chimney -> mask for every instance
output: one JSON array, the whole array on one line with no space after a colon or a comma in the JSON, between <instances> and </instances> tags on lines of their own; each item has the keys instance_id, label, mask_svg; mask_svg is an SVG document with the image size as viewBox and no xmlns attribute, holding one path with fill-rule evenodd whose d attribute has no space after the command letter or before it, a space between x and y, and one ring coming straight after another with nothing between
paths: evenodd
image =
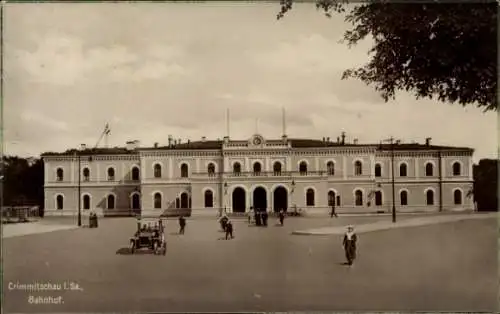
<instances>
[{"instance_id":1,"label":"chimney","mask_svg":"<svg viewBox=\"0 0 500 314\"><path fill-rule=\"evenodd\" d=\"M340 144L340 137L337 137L337 144Z\"/></svg>"},{"instance_id":2,"label":"chimney","mask_svg":"<svg viewBox=\"0 0 500 314\"><path fill-rule=\"evenodd\" d=\"M81 150L86 150L87 149L86 144L81 144Z\"/></svg>"},{"instance_id":3,"label":"chimney","mask_svg":"<svg viewBox=\"0 0 500 314\"><path fill-rule=\"evenodd\" d=\"M341 139L341 144L344 145L345 145L345 140L346 136L345 132L342 132L341 135L342 141Z\"/></svg>"},{"instance_id":4,"label":"chimney","mask_svg":"<svg viewBox=\"0 0 500 314\"><path fill-rule=\"evenodd\" d=\"M356 138L353 139L353 144L356 145L358 144L358 139Z\"/></svg>"},{"instance_id":5,"label":"chimney","mask_svg":"<svg viewBox=\"0 0 500 314\"><path fill-rule=\"evenodd\" d=\"M154 144L154 148L158 148L158 142L155 142Z\"/></svg>"},{"instance_id":6,"label":"chimney","mask_svg":"<svg viewBox=\"0 0 500 314\"><path fill-rule=\"evenodd\" d=\"M425 139L426 141L426 146L430 146L431 144L431 140L433 139L429 137Z\"/></svg>"},{"instance_id":7,"label":"chimney","mask_svg":"<svg viewBox=\"0 0 500 314\"><path fill-rule=\"evenodd\" d=\"M173 144L173 139L172 135L168 135L168 145L170 148Z\"/></svg>"},{"instance_id":8,"label":"chimney","mask_svg":"<svg viewBox=\"0 0 500 314\"><path fill-rule=\"evenodd\" d=\"M327 137L326 140L328 142L330 142L330 137Z\"/></svg>"},{"instance_id":9,"label":"chimney","mask_svg":"<svg viewBox=\"0 0 500 314\"><path fill-rule=\"evenodd\" d=\"M322 140L325 144L326 141L326 138L324 137L323 136Z\"/></svg>"},{"instance_id":10,"label":"chimney","mask_svg":"<svg viewBox=\"0 0 500 314\"><path fill-rule=\"evenodd\" d=\"M190 143L190 139L188 139L187 142L188 145Z\"/></svg>"},{"instance_id":11,"label":"chimney","mask_svg":"<svg viewBox=\"0 0 500 314\"><path fill-rule=\"evenodd\" d=\"M204 136L203 135L201 139L203 143L204 142L206 141L206 137Z\"/></svg>"}]
</instances>

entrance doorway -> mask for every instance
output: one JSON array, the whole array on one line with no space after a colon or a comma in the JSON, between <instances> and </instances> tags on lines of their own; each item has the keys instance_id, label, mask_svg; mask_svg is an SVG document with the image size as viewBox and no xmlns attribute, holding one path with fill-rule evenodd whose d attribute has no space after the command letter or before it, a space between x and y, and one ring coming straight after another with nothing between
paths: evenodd
<instances>
[{"instance_id":1,"label":"entrance doorway","mask_svg":"<svg viewBox=\"0 0 500 314\"><path fill-rule=\"evenodd\" d=\"M232 194L232 211L235 212L245 212L246 206L246 193L244 189L240 187L236 187L238 188L235 188Z\"/></svg>"},{"instance_id":2,"label":"entrance doorway","mask_svg":"<svg viewBox=\"0 0 500 314\"><path fill-rule=\"evenodd\" d=\"M133 194L132 197L132 209L137 210L141 209L140 208L140 198L139 194Z\"/></svg>"},{"instance_id":3,"label":"entrance doorway","mask_svg":"<svg viewBox=\"0 0 500 314\"><path fill-rule=\"evenodd\" d=\"M267 191L262 187L258 187L254 190L253 195L253 202L254 210L257 211L266 211L267 209Z\"/></svg>"},{"instance_id":4,"label":"entrance doorway","mask_svg":"<svg viewBox=\"0 0 500 314\"><path fill-rule=\"evenodd\" d=\"M280 186L274 190L273 197L273 208L274 212L278 212L283 209L285 211L287 210L288 202L288 193L287 191L284 187Z\"/></svg>"}]
</instances>

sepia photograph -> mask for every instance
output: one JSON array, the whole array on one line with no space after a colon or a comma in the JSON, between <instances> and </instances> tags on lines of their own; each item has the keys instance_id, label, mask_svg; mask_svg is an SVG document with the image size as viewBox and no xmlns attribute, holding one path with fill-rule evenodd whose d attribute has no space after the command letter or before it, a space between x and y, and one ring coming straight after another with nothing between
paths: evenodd
<instances>
[{"instance_id":1,"label":"sepia photograph","mask_svg":"<svg viewBox=\"0 0 500 314\"><path fill-rule=\"evenodd\" d=\"M3 313L238 312L499 312L498 165L498 3L494 1L419 1L411 2L328 0L286 1L40 2L1 2L1 151L0 183Z\"/></svg>"}]
</instances>

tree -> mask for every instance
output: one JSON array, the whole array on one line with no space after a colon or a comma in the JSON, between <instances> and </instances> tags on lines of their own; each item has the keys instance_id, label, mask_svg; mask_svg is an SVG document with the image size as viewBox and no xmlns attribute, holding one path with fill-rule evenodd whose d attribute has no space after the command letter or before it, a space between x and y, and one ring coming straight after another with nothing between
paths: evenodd
<instances>
[{"instance_id":1,"label":"tree","mask_svg":"<svg viewBox=\"0 0 500 314\"><path fill-rule=\"evenodd\" d=\"M473 170L474 182L473 195L479 211L498 211L498 164L499 160L489 159L481 159L478 165L474 165Z\"/></svg>"},{"instance_id":2,"label":"tree","mask_svg":"<svg viewBox=\"0 0 500 314\"><path fill-rule=\"evenodd\" d=\"M375 44L370 51L372 57L367 64L358 68L345 70L341 79L356 78L375 88L385 100L394 99L396 91L401 90L413 93L418 98L436 98L443 102L458 103L464 106L474 105L486 110L498 110L497 96L497 2L489 0L478 3L439 1L429 1L415 0L410 3L392 3L386 0L372 0L368 2L347 6L348 0L317 0L316 6L330 17L333 13L344 14L345 21L353 25L352 29L345 32L343 39L351 47L371 34ZM281 10L277 15L279 20L292 8L293 0L281 0Z\"/></svg>"},{"instance_id":3,"label":"tree","mask_svg":"<svg viewBox=\"0 0 500 314\"><path fill-rule=\"evenodd\" d=\"M7 206L26 205L38 205L43 206L44 202L44 193L43 189L44 181L44 176L43 163L41 159L36 159L30 160L14 156L4 156L2 161L3 161L3 205Z\"/></svg>"}]
</instances>

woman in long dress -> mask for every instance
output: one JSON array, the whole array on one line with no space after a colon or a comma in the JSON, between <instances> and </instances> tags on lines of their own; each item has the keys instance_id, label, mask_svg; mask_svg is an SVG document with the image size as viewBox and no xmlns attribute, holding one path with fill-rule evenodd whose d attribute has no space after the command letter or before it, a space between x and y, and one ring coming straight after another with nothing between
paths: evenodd
<instances>
[{"instance_id":1,"label":"woman in long dress","mask_svg":"<svg viewBox=\"0 0 500 314\"><path fill-rule=\"evenodd\" d=\"M345 255L347 260L347 265L352 265L354 260L356 257L356 248L357 236L354 231L354 227L352 226L348 226L347 231L344 236L343 241L343 246L345 251Z\"/></svg>"}]
</instances>

